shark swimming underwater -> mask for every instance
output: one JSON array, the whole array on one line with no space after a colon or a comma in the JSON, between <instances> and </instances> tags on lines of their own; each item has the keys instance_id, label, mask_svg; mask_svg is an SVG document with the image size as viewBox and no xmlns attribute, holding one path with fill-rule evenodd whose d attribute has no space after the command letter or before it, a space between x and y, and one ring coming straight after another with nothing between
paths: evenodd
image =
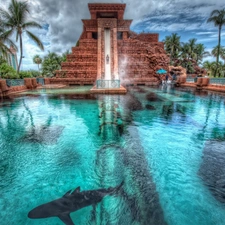
<instances>
[{"instance_id":1,"label":"shark swimming underwater","mask_svg":"<svg viewBox=\"0 0 225 225\"><path fill-rule=\"evenodd\" d=\"M107 195L112 195L118 192L122 186L123 182L121 184L115 187L111 187L106 189L100 189L94 190L80 191L80 187L77 187L74 191L70 190L66 193L60 198L50 202L41 205L35 208L28 213L28 217L32 219L46 218L51 217L58 217L67 225L74 225L74 224L70 216L70 213L78 210L84 207L92 205L94 206L98 203Z\"/></svg>"}]
</instances>

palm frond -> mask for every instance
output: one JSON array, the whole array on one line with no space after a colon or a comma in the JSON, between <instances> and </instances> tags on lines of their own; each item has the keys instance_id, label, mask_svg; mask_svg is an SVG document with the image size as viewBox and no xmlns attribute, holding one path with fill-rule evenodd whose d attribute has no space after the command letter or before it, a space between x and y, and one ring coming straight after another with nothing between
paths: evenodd
<instances>
[{"instance_id":1,"label":"palm frond","mask_svg":"<svg viewBox=\"0 0 225 225\"><path fill-rule=\"evenodd\" d=\"M36 28L34 27L38 28L42 28L42 26L36 22L34 21L31 21L24 23L22 26L23 29L30 28Z\"/></svg>"},{"instance_id":2,"label":"palm frond","mask_svg":"<svg viewBox=\"0 0 225 225\"><path fill-rule=\"evenodd\" d=\"M11 17L9 13L5 10L1 8L0 9L0 14L3 21L6 21L10 19Z\"/></svg>"},{"instance_id":3,"label":"palm frond","mask_svg":"<svg viewBox=\"0 0 225 225\"><path fill-rule=\"evenodd\" d=\"M0 38L4 40L5 40L11 36L12 36L13 32L13 29L11 29L9 30L4 32L4 30L1 34L0 32Z\"/></svg>"},{"instance_id":4,"label":"palm frond","mask_svg":"<svg viewBox=\"0 0 225 225\"><path fill-rule=\"evenodd\" d=\"M212 16L216 15L220 14L220 11L216 9L217 10L213 10L210 15L210 17L214 17Z\"/></svg>"},{"instance_id":5,"label":"palm frond","mask_svg":"<svg viewBox=\"0 0 225 225\"><path fill-rule=\"evenodd\" d=\"M3 55L7 55L10 51L10 50L4 43L0 41L0 51Z\"/></svg>"},{"instance_id":6,"label":"palm frond","mask_svg":"<svg viewBox=\"0 0 225 225\"><path fill-rule=\"evenodd\" d=\"M41 50L44 50L44 47L42 43L39 38L32 33L26 30L27 35L36 43Z\"/></svg>"}]
</instances>

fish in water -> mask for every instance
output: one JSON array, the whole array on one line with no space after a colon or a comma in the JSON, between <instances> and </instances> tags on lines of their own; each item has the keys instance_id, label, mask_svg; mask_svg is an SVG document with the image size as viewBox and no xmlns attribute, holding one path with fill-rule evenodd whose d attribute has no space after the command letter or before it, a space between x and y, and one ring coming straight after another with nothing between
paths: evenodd
<instances>
[{"instance_id":1,"label":"fish in water","mask_svg":"<svg viewBox=\"0 0 225 225\"><path fill-rule=\"evenodd\" d=\"M94 190L80 191L80 187L77 187L74 191L70 190L66 193L60 198L50 202L41 205L33 209L28 213L28 217L32 219L46 218L53 217L58 217L67 225L74 225L74 224L70 216L70 213L91 205L95 206L98 203L107 195L111 195L115 194L119 191L123 184L123 181L121 184L115 187L111 187L106 189L100 189Z\"/></svg>"}]
</instances>

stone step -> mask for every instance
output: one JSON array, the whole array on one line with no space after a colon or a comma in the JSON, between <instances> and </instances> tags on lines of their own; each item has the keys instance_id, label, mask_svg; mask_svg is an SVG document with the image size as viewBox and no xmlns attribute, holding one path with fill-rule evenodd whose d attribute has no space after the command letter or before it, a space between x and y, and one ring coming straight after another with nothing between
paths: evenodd
<instances>
[{"instance_id":1,"label":"stone step","mask_svg":"<svg viewBox=\"0 0 225 225\"><path fill-rule=\"evenodd\" d=\"M72 49L72 53L79 54L97 54L97 47L84 48L78 47L73 47Z\"/></svg>"},{"instance_id":2,"label":"stone step","mask_svg":"<svg viewBox=\"0 0 225 225\"><path fill-rule=\"evenodd\" d=\"M97 41L95 42L87 42L81 41L83 42L79 42L79 46L76 46L82 48L88 48L86 47L91 48L97 48Z\"/></svg>"},{"instance_id":3,"label":"stone step","mask_svg":"<svg viewBox=\"0 0 225 225\"><path fill-rule=\"evenodd\" d=\"M71 70L70 71L72 70L83 71L81 70L86 71L93 70L97 70L97 64L93 65L77 65L79 64L75 65L71 65L67 64L68 65L62 65L62 70L69 70L67 71Z\"/></svg>"},{"instance_id":4,"label":"stone step","mask_svg":"<svg viewBox=\"0 0 225 225\"><path fill-rule=\"evenodd\" d=\"M148 54L148 50L146 48L135 50L137 49L122 48L118 48L118 53L119 55L122 54L135 55L146 54L144 55Z\"/></svg>"},{"instance_id":5,"label":"stone step","mask_svg":"<svg viewBox=\"0 0 225 225\"><path fill-rule=\"evenodd\" d=\"M64 77L71 78L84 78L82 79L90 78L94 78L94 80L97 76L97 70L87 70L89 71L85 70L58 70L60 71L56 71L56 77L59 78L66 78Z\"/></svg>"},{"instance_id":6,"label":"stone step","mask_svg":"<svg viewBox=\"0 0 225 225\"><path fill-rule=\"evenodd\" d=\"M89 68L95 68L93 69L97 68L97 61L95 62L91 62L85 61L87 62L82 61L84 62L65 62L61 63L62 68L68 67L69 68L74 68L74 70L77 69L82 69L83 67L83 70Z\"/></svg>"}]
</instances>

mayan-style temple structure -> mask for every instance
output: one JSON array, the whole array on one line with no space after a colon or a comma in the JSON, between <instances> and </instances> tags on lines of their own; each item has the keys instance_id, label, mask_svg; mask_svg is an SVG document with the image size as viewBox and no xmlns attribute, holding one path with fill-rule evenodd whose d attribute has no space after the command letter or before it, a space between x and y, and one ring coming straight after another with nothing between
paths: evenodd
<instances>
[{"instance_id":1,"label":"mayan-style temple structure","mask_svg":"<svg viewBox=\"0 0 225 225\"><path fill-rule=\"evenodd\" d=\"M126 4L107 4L97 3L95 4L88 4L89 10L91 15L91 19L86 19L82 20L83 24L83 31L79 39L78 45L72 48L72 54L67 55L67 62L62 63L62 70L57 71L56 77L51 81L55 83L59 82L67 84L91 84L96 85L96 88L117 88L121 85L136 85L140 84L151 85L157 85L159 80L156 71L161 68L168 70L169 59L165 52L163 43L158 41L158 34L145 33L137 34L131 31L130 26L133 20L123 20Z\"/></svg>"}]
</instances>

